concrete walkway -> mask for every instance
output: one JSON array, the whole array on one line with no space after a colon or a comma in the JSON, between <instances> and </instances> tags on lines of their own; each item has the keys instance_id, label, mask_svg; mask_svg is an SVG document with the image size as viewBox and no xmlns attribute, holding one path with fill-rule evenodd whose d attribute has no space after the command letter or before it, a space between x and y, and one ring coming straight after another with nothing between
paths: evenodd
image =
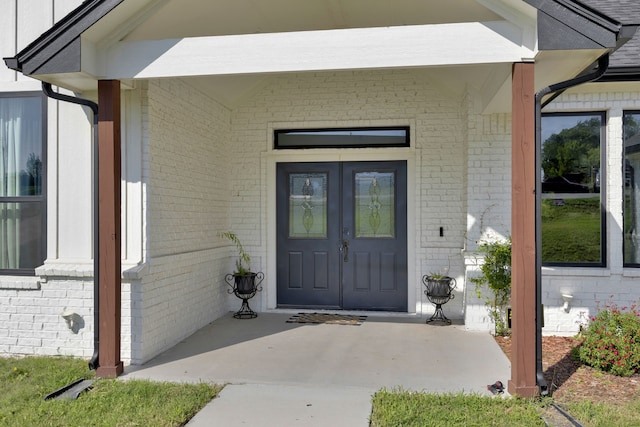
<instances>
[{"instance_id":1,"label":"concrete walkway","mask_svg":"<svg viewBox=\"0 0 640 427\"><path fill-rule=\"evenodd\" d=\"M322 324L318 325L286 323L291 314L260 313L258 318L239 320L229 315L217 320L145 365L126 368L124 378L145 378L162 381L205 382L227 384L222 393L188 423L189 427L212 426L368 426L372 395L381 388L436 392L461 392L491 395L486 389L487 385L499 380L506 384L510 376L510 363L488 332L467 332L462 325L440 326L425 324L423 319L412 317L388 317L372 315L360 326Z\"/></svg>"}]
</instances>

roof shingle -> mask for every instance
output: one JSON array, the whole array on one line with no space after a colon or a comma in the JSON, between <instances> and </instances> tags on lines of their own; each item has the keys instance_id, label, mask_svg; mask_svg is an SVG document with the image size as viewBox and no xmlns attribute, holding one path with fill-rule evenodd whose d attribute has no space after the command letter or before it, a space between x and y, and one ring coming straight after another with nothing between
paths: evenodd
<instances>
[{"instance_id":1,"label":"roof shingle","mask_svg":"<svg viewBox=\"0 0 640 427\"><path fill-rule=\"evenodd\" d=\"M578 0L583 4L604 14L624 25L633 25L640 24L640 0ZM632 68L640 67L640 28L631 40L626 43L611 56L610 61L609 69Z\"/></svg>"}]
</instances>

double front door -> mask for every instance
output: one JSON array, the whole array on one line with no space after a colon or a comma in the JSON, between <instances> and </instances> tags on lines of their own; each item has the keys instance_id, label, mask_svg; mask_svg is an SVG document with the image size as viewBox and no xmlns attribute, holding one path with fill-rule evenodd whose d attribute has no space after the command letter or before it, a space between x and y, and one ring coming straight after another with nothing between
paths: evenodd
<instances>
[{"instance_id":1,"label":"double front door","mask_svg":"<svg viewBox=\"0 0 640 427\"><path fill-rule=\"evenodd\" d=\"M396 311L407 311L407 246L406 161L390 161L386 162L332 162L310 163L278 163L277 169L277 302L279 307L348 309Z\"/></svg>"}]
</instances>

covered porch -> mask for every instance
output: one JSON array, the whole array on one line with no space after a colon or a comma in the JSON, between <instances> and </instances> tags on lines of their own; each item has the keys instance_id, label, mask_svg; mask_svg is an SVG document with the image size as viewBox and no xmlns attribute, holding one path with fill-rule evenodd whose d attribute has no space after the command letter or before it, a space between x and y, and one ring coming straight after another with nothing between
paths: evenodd
<instances>
[{"instance_id":1,"label":"covered porch","mask_svg":"<svg viewBox=\"0 0 640 427\"><path fill-rule=\"evenodd\" d=\"M512 235L514 255L514 342L517 356L512 377L513 393L535 395L535 321L536 317L534 93L538 89L589 70L595 61L618 43L620 27L613 21L584 9L567 8L559 2L525 1L485 1L380 3L376 9L361 1L354 9L345 2L319 2L319 10L306 10L293 0L259 12L248 3L155 1L125 2L110 0L86 2L7 64L22 73L99 100L100 112L100 221L99 225L100 291L100 375L113 376L121 373L121 295L120 152L144 187L138 196L139 210L127 217L124 238L143 242L124 273L133 294L127 331L138 362L144 362L227 311L228 300L223 283L209 284L231 268L230 250L215 234L230 227L246 239L267 279L260 309L264 311L277 308L274 223L275 166L278 162L400 160L408 163L408 313L422 313L421 276L449 264L457 278L466 278L465 257L489 227L499 235ZM410 126L414 143L409 147L386 150L273 150L272 134L276 128ZM468 291L461 279L458 313L459 319L467 314ZM121 147L121 130L125 133L126 147Z\"/></svg>"}]
</instances>

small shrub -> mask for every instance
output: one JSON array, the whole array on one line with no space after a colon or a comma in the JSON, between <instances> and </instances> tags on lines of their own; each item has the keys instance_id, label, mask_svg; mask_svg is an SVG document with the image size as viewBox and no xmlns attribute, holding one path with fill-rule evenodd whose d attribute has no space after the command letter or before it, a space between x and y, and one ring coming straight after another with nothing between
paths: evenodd
<instances>
[{"instance_id":1,"label":"small shrub","mask_svg":"<svg viewBox=\"0 0 640 427\"><path fill-rule=\"evenodd\" d=\"M609 304L592 318L590 323L584 332L584 341L578 350L579 359L584 363L597 369L619 376L629 376L640 373L640 308L634 305L629 309L625 307L621 308L614 304Z\"/></svg>"},{"instance_id":2,"label":"small shrub","mask_svg":"<svg viewBox=\"0 0 640 427\"><path fill-rule=\"evenodd\" d=\"M503 241L484 242L478 247L478 251L483 254L484 260L480 267L481 274L477 277L469 280L476 285L476 292L479 298L484 298L489 314L494 323L496 335L509 335L508 322L506 316L508 307L510 303L511 291L511 238ZM485 284L488 288L491 294L487 295L482 295L482 288Z\"/></svg>"}]
</instances>

